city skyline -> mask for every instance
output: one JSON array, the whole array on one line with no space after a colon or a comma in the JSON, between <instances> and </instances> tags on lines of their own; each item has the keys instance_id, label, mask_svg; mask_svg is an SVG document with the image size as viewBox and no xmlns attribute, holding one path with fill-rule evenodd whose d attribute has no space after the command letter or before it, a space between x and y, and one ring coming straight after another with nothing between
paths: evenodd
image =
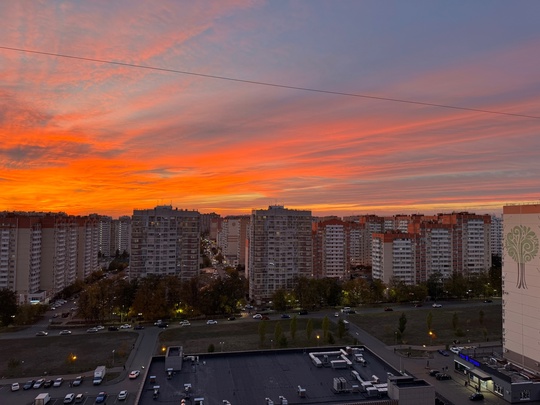
<instances>
[{"instance_id":1,"label":"city skyline","mask_svg":"<svg viewBox=\"0 0 540 405\"><path fill-rule=\"evenodd\" d=\"M538 200L540 104L538 71L540 27L537 23L540 3L530 2L478 1L434 2L322 1L271 2L242 0L218 2L163 1L73 2L8 2L0 5L0 63L4 75L0 83L0 168L0 210L65 212L72 215L101 214L117 217L161 205L231 216L278 204L291 209L310 210L314 216L383 215L464 211L501 214L503 205Z\"/></svg>"}]
</instances>

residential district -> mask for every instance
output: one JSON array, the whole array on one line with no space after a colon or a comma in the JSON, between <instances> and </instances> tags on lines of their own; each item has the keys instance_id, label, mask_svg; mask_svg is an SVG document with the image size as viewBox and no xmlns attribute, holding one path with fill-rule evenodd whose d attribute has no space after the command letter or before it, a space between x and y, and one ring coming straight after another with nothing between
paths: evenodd
<instances>
[{"instance_id":1,"label":"residential district","mask_svg":"<svg viewBox=\"0 0 540 405\"><path fill-rule=\"evenodd\" d=\"M59 296L80 280L89 280L104 271L113 259L128 258L128 264L122 269L126 281L171 276L185 283L211 270L212 276L220 277L227 267L241 271L249 285L243 300L247 308L271 308L277 297L282 297L285 309L298 305L298 280L332 280L335 284L357 279L382 286L381 300L391 300L392 290L406 289L412 302L433 301L434 308L438 300L458 298L498 297L502 300L502 339L489 353L476 347L460 347L452 354L452 370L466 376L464 387L469 383L476 389L469 398L489 402L498 399L507 403L540 401L540 268L538 229L540 228L540 204L517 204L502 207L503 217L465 212L441 213L436 215L395 215L387 218L375 215L315 218L310 211L292 210L279 205L252 211L251 215L222 217L216 214L200 214L197 211L158 206L152 209L134 209L133 215L116 219L95 214L89 216L72 216L64 213L0 212L0 289L11 292L18 306L57 302ZM435 390L424 376L404 371L384 359L386 356L367 346L344 347L330 354L320 350L309 350L309 361L317 368L327 364L331 370L348 369L346 377L334 370L332 391L368 392L360 387L365 383L388 385L378 388L376 396L334 401L322 394L320 402L276 397L275 403L378 403L379 404L453 403ZM148 368L172 369L179 374L188 366L194 371L213 361L183 354L182 348L169 348L164 359L153 359ZM367 356L372 364L388 371L372 382L354 356ZM501 264L500 285L488 283L496 260ZM169 349L179 357L184 366L160 367L160 361L173 364L169 358ZM341 295L340 302L326 302L323 304L346 305L351 300L361 304L362 298ZM457 293L449 287L448 281L465 280L465 288ZM184 403L207 404L202 397L183 396ZM480 290L467 288L467 282L485 281ZM144 403L145 390L140 391L136 403ZM352 324L351 329L357 334L364 333ZM237 398L237 404L255 399ZM274 370L279 375L287 366ZM295 392L301 398L301 384ZM349 382L352 374L356 380L355 385ZM11 322L3 317L4 326ZM265 398L270 405L274 400Z\"/></svg>"}]
</instances>

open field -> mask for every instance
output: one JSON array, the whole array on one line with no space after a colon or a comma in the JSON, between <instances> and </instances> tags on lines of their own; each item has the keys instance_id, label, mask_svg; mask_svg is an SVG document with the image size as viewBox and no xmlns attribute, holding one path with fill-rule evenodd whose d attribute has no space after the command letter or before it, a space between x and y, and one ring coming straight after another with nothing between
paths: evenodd
<instances>
[{"instance_id":1,"label":"open field","mask_svg":"<svg viewBox=\"0 0 540 405\"><path fill-rule=\"evenodd\" d=\"M0 376L6 378L39 376L44 374L51 375L75 374L91 371L99 365L106 365L110 367L113 363L112 351L115 350L114 358L116 366L122 366L125 362L137 337L136 333L130 332L112 333L104 333L63 336L56 336L38 337L26 339L0 340Z\"/></svg>"},{"instance_id":2,"label":"open field","mask_svg":"<svg viewBox=\"0 0 540 405\"><path fill-rule=\"evenodd\" d=\"M99 364L112 365L112 350L115 350L115 366L124 365L137 336L135 332L101 332L96 334L38 337L26 339L14 339L2 340L0 346L0 375L7 378L43 375L44 371L50 374L74 374L92 371ZM433 308L429 306L405 312L408 319L401 343L396 335L402 311L397 308L392 312L379 312L348 315L350 321L359 326L389 345L399 344L418 345L446 345L457 339L463 344L469 342L500 341L502 333L501 322L501 305L499 301L493 303L464 305L454 308ZM328 342L323 339L321 319L313 319L313 331L308 341L306 333L307 317L299 316L298 320L296 338L292 339L290 332L290 319L271 320L266 322L266 333L262 344L259 333L260 321L249 319L232 321L220 320L217 325L200 324L181 328L177 327L162 331L155 354L161 354L160 346L182 345L186 354L206 353L212 344L215 351L243 351L276 348L280 347L274 335L276 324L280 323L289 348L304 347L329 346ZM329 329L338 347L358 343L351 337L338 338L336 325L331 321ZM428 335L427 318L431 311L433 339ZM452 325L455 319L464 336L457 336ZM481 309L484 313L482 323L479 316ZM72 361L72 355L78 356Z\"/></svg>"},{"instance_id":3,"label":"open field","mask_svg":"<svg viewBox=\"0 0 540 405\"><path fill-rule=\"evenodd\" d=\"M350 315L349 320L388 345L402 344L419 345L451 345L454 340L458 340L463 344L467 342L500 342L502 338L502 307L500 301L487 304L476 302L470 305L464 304L458 307L450 308L434 308L428 306L405 312L407 321L405 330L400 342L399 336L395 333L399 326L399 319L402 313L398 308L391 312L384 312L382 308L380 313ZM433 314L431 327L432 335L430 336L427 322L429 313ZM454 329L454 319L457 320L457 328ZM480 310L484 313L481 321ZM461 333L457 333L460 329Z\"/></svg>"}]
</instances>

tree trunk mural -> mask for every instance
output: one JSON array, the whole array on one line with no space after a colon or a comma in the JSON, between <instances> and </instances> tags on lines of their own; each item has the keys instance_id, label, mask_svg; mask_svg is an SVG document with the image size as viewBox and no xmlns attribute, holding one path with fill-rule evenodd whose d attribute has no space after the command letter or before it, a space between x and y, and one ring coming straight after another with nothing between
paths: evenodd
<instances>
[{"instance_id":1,"label":"tree trunk mural","mask_svg":"<svg viewBox=\"0 0 540 405\"><path fill-rule=\"evenodd\" d=\"M526 289L527 287L525 276L525 264L533 259L538 252L539 242L537 235L527 226L519 225L513 228L506 236L505 241L505 247L508 254L517 264L517 280L516 287L519 289Z\"/></svg>"}]
</instances>

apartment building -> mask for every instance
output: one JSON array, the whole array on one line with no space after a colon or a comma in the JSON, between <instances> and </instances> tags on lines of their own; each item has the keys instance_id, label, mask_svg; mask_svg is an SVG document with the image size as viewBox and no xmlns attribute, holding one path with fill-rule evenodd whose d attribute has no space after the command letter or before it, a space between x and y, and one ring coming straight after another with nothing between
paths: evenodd
<instances>
[{"instance_id":1,"label":"apartment building","mask_svg":"<svg viewBox=\"0 0 540 405\"><path fill-rule=\"evenodd\" d=\"M249 232L249 254L246 269L249 282L249 298L260 303L270 300L273 293L280 288L293 289L295 277L311 277L313 273L312 266L312 244L311 211L285 209L282 205L271 206L266 210L252 210Z\"/></svg>"},{"instance_id":2,"label":"apartment building","mask_svg":"<svg viewBox=\"0 0 540 405\"><path fill-rule=\"evenodd\" d=\"M503 224L502 217L494 215L492 214L491 219L490 242L492 254L502 257L503 243L502 244L503 236Z\"/></svg>"},{"instance_id":3,"label":"apartment building","mask_svg":"<svg viewBox=\"0 0 540 405\"><path fill-rule=\"evenodd\" d=\"M112 251L115 255L117 251L121 254L125 252L130 253L131 227L131 216L122 216L117 219L112 221Z\"/></svg>"},{"instance_id":4,"label":"apartment building","mask_svg":"<svg viewBox=\"0 0 540 405\"><path fill-rule=\"evenodd\" d=\"M415 243L416 239L415 235L396 231L390 231L383 233L373 233L372 238L372 278L382 280L385 284L389 284L392 280L404 283L410 285L416 284L416 264Z\"/></svg>"},{"instance_id":5,"label":"apartment building","mask_svg":"<svg viewBox=\"0 0 540 405\"><path fill-rule=\"evenodd\" d=\"M247 233L249 227L250 217L248 216L226 216L221 222L221 228L217 235L217 243L220 248L223 255L227 260L230 265L235 266L240 265L245 266L246 262Z\"/></svg>"},{"instance_id":6,"label":"apartment building","mask_svg":"<svg viewBox=\"0 0 540 405\"><path fill-rule=\"evenodd\" d=\"M98 227L96 218L69 216L63 213L5 212L0 215L0 288L8 288L16 291L19 303L45 302L77 279L98 269L97 261L98 243Z\"/></svg>"},{"instance_id":7,"label":"apartment building","mask_svg":"<svg viewBox=\"0 0 540 405\"><path fill-rule=\"evenodd\" d=\"M135 209L132 218L132 227L130 269L129 273L130 277L145 277L151 274L160 275L174 275L183 280L187 280L199 274L200 253L200 214L196 211L180 210L171 206L158 206L152 209Z\"/></svg>"}]
</instances>

